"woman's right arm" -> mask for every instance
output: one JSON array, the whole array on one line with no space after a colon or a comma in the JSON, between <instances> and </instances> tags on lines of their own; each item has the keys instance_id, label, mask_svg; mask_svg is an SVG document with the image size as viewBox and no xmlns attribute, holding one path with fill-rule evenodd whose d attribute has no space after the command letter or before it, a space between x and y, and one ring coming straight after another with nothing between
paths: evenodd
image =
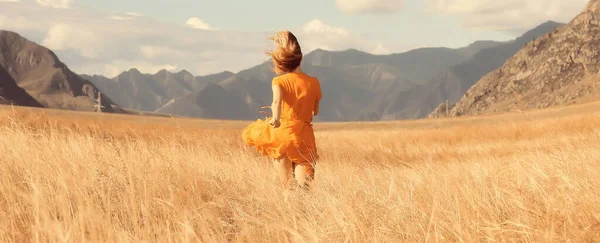
<instances>
[{"instance_id":1,"label":"woman's right arm","mask_svg":"<svg viewBox=\"0 0 600 243\"><path fill-rule=\"evenodd\" d=\"M313 115L316 116L319 114L320 102L320 101L322 98L322 93L320 85L320 83L317 78L317 95L315 103L313 109Z\"/></svg>"}]
</instances>

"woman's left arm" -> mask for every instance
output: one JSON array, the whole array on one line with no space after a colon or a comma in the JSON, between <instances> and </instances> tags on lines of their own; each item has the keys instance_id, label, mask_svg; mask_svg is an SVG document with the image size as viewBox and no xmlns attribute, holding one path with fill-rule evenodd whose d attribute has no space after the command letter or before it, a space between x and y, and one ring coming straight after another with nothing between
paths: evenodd
<instances>
[{"instance_id":1,"label":"woman's left arm","mask_svg":"<svg viewBox=\"0 0 600 243\"><path fill-rule=\"evenodd\" d=\"M271 125L276 128L277 127L279 127L280 123L280 119L282 100L281 89L279 85L272 85L273 99L273 101L271 107L273 117L272 117L271 121Z\"/></svg>"}]
</instances>

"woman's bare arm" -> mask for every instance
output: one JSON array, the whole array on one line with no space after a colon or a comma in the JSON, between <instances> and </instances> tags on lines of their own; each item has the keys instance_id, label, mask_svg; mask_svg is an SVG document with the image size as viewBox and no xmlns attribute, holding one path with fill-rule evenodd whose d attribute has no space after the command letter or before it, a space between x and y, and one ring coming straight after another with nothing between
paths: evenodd
<instances>
[{"instance_id":1,"label":"woman's bare arm","mask_svg":"<svg viewBox=\"0 0 600 243\"><path fill-rule=\"evenodd\" d=\"M277 85L273 85L272 87L273 95L273 99L271 107L273 118L278 121L280 118L281 109L282 101L281 88Z\"/></svg>"},{"instance_id":2,"label":"woman's bare arm","mask_svg":"<svg viewBox=\"0 0 600 243\"><path fill-rule=\"evenodd\" d=\"M317 86L317 95L316 100L314 104L313 111L313 115L316 116L319 114L320 102L320 101L322 98L322 91L321 89L319 80L317 78L316 82Z\"/></svg>"}]
</instances>

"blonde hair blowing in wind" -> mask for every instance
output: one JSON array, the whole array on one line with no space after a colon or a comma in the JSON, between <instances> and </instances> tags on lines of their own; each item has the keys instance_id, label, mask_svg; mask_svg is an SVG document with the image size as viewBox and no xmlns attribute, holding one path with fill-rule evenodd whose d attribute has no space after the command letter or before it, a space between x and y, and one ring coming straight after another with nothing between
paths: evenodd
<instances>
[{"instance_id":1,"label":"blonde hair blowing in wind","mask_svg":"<svg viewBox=\"0 0 600 243\"><path fill-rule=\"evenodd\" d=\"M278 75L280 75L291 72L300 66L302 59L303 55L300 46L296 37L289 31L278 31L271 39L275 43L275 47L273 51L267 52L267 55L271 56L274 66L274 72Z\"/></svg>"}]
</instances>

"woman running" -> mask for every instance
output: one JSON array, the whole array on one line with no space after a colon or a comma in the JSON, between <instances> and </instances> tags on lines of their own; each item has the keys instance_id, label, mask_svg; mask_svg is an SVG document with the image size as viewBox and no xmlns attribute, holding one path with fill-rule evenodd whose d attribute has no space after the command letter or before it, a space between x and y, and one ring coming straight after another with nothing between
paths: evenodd
<instances>
[{"instance_id":1,"label":"woman running","mask_svg":"<svg viewBox=\"0 0 600 243\"><path fill-rule=\"evenodd\" d=\"M314 179L314 163L318 157L313 128L311 123L313 116L319 115L319 103L322 97L319 80L304 73L300 68L303 55L296 37L290 31L280 31L272 38L275 44L275 49L267 54L271 56L274 66L274 71L278 76L272 80L273 101L271 107L272 117L264 120L258 120L245 128L242 134L243 139L247 145L254 146L262 155L272 158L277 172L282 184L288 189L295 184L308 190L310 182Z\"/></svg>"}]
</instances>

